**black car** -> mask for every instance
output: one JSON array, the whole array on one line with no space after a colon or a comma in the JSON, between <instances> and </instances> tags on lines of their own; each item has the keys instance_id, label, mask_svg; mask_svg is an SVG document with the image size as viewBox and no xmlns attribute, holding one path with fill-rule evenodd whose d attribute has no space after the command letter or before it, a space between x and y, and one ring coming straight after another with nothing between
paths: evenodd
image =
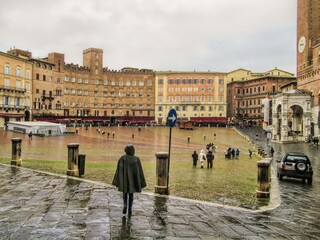
<instances>
[{"instance_id":1,"label":"black car","mask_svg":"<svg viewBox=\"0 0 320 240\"><path fill-rule=\"evenodd\" d=\"M277 171L277 176L279 180L283 180L283 177L298 178L303 180L303 181L307 180L307 182L310 186L312 184L313 174L312 165L310 161L310 160L306 154L297 152L289 152L291 153L286 153L286 155L281 159L283 160L278 160Z\"/></svg>"}]
</instances>

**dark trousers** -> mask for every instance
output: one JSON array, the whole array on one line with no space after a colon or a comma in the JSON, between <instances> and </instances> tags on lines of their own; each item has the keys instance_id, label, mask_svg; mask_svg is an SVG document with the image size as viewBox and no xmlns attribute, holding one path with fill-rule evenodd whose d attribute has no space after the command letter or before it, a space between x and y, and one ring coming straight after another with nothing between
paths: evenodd
<instances>
[{"instance_id":1,"label":"dark trousers","mask_svg":"<svg viewBox=\"0 0 320 240\"><path fill-rule=\"evenodd\" d=\"M207 160L207 168L212 168L213 162L213 160Z\"/></svg>"},{"instance_id":2,"label":"dark trousers","mask_svg":"<svg viewBox=\"0 0 320 240\"><path fill-rule=\"evenodd\" d=\"M193 166L196 167L197 165L197 160L193 160Z\"/></svg>"},{"instance_id":3,"label":"dark trousers","mask_svg":"<svg viewBox=\"0 0 320 240\"><path fill-rule=\"evenodd\" d=\"M123 193L123 199L124 207L127 207L129 204L129 212L132 208L133 202L133 193Z\"/></svg>"}]
</instances>

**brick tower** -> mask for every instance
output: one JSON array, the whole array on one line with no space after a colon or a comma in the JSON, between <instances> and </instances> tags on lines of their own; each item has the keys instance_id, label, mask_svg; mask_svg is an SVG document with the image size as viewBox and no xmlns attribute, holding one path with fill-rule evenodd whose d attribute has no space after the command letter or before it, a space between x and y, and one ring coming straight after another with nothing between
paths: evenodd
<instances>
[{"instance_id":1,"label":"brick tower","mask_svg":"<svg viewBox=\"0 0 320 240\"><path fill-rule=\"evenodd\" d=\"M312 129L311 133L315 135L319 135L320 117L320 0L298 0L297 33L297 79L298 89L306 89L312 91L312 99L311 108L312 112L311 123Z\"/></svg>"}]
</instances>

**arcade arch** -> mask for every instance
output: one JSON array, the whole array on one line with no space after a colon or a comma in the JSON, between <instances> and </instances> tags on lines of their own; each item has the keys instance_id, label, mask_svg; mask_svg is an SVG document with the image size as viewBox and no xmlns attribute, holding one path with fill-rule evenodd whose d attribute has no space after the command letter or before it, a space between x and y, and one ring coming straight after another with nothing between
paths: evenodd
<instances>
[{"instance_id":1,"label":"arcade arch","mask_svg":"<svg viewBox=\"0 0 320 240\"><path fill-rule=\"evenodd\" d=\"M272 117L273 127L272 133L273 133L272 140L282 142L304 141L311 132L311 97L310 93L302 90L295 89L288 92L276 95L273 99Z\"/></svg>"}]
</instances>

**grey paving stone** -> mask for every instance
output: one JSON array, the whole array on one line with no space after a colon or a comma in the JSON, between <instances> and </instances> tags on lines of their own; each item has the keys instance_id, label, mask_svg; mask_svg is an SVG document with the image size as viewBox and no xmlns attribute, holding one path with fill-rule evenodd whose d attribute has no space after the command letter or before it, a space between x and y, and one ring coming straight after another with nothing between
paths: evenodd
<instances>
[{"instance_id":1,"label":"grey paving stone","mask_svg":"<svg viewBox=\"0 0 320 240\"><path fill-rule=\"evenodd\" d=\"M221 205L197 201L186 200L172 196L162 197L148 193L135 194L133 215L130 219L122 214L122 194L112 186L83 180L35 172L27 169L0 165L0 239L127 239L176 239L252 239L256 240L265 239L320 239L320 214L318 209L320 205L320 191L317 184L319 179L314 179L314 184L310 186L299 181L284 181L279 184L279 192L281 199L281 206L263 211L258 211L239 208L231 208ZM282 154L284 148L291 150L291 144L281 146L275 146L276 154ZM301 149L312 154L318 153L312 148L306 148L302 145L296 145L294 149ZM315 164L315 171L320 172L319 164Z\"/></svg>"}]
</instances>

